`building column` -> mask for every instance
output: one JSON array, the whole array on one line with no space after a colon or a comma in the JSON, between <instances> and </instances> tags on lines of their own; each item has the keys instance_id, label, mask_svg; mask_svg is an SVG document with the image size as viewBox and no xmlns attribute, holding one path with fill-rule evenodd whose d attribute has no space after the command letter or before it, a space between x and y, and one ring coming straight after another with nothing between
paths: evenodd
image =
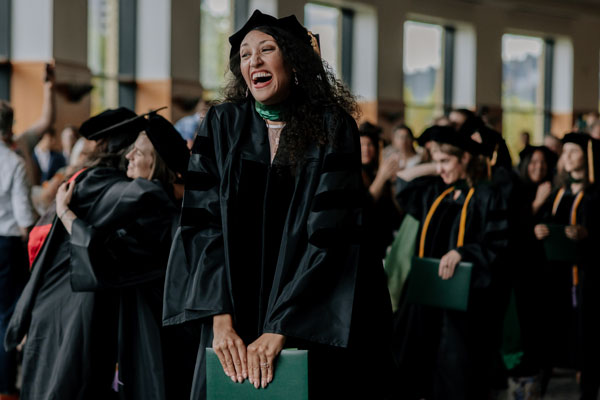
<instances>
[{"instance_id":1,"label":"building column","mask_svg":"<svg viewBox=\"0 0 600 400\"><path fill-rule=\"evenodd\" d=\"M389 135L393 124L403 117L404 113L403 88L403 55L404 23L406 19L407 7L406 2L396 1L377 0L372 2L377 11L377 67L376 71L377 81L377 100L376 109L377 121L373 121L384 128L384 134Z\"/></svg>"},{"instance_id":2,"label":"building column","mask_svg":"<svg viewBox=\"0 0 600 400\"><path fill-rule=\"evenodd\" d=\"M501 131L502 119L502 42L503 28L497 20L496 16L490 13L488 8L481 7L478 11L475 28L476 32L476 60L475 101L478 111L487 107L489 121L495 128Z\"/></svg>"},{"instance_id":3,"label":"building column","mask_svg":"<svg viewBox=\"0 0 600 400\"><path fill-rule=\"evenodd\" d=\"M573 98L573 114L575 118L583 114L594 111L598 111L599 105L598 95L599 81L599 72L600 64L599 60L600 50L600 45L597 41L597 35L590 34L589 27L597 25L597 20L591 16L580 18L574 28L573 41L573 92L575 95Z\"/></svg>"},{"instance_id":4,"label":"building column","mask_svg":"<svg viewBox=\"0 0 600 400\"><path fill-rule=\"evenodd\" d=\"M55 0L51 2L41 2L33 0L12 1L11 20L11 51L10 58L12 70L10 82L10 97L15 113L15 132L20 133L37 121L41 115L43 98L43 81L46 63L54 63L56 67L57 97L57 117L55 128L60 131L67 124L78 125L89 116L90 104L88 95L76 102L71 97L73 85L85 85L90 83L90 75L87 65L87 2L71 2L67 0Z\"/></svg>"},{"instance_id":5,"label":"building column","mask_svg":"<svg viewBox=\"0 0 600 400\"><path fill-rule=\"evenodd\" d=\"M141 113L165 106L170 108L160 113L174 122L187 113L181 105L189 100L202 97L202 87L199 81L200 21L200 2L195 0L164 1L160 0L138 0L136 77L137 81L136 112Z\"/></svg>"}]
</instances>

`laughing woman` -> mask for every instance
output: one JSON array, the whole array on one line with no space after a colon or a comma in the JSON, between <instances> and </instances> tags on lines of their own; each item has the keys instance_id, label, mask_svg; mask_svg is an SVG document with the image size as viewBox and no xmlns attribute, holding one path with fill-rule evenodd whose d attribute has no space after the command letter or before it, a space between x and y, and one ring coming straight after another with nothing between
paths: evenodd
<instances>
[{"instance_id":1,"label":"laughing woman","mask_svg":"<svg viewBox=\"0 0 600 400\"><path fill-rule=\"evenodd\" d=\"M473 267L468 309L464 312L407 303L406 295L400 300L395 341L399 364L403 399L485 399L489 396L492 353L490 342L491 312L490 284L493 276L491 266L496 256L506 244L506 231L507 225L504 206L500 197L486 181L488 169L484 159L477 154L481 151L477 143L457 133L450 127L433 127L424 132L433 139L432 155L438 177L416 176L408 169L398 174L398 200L407 213L421 221L419 232L420 242L419 257L440 258L439 275L442 279L451 279L459 262L473 262Z\"/></svg>"},{"instance_id":2,"label":"laughing woman","mask_svg":"<svg viewBox=\"0 0 600 400\"><path fill-rule=\"evenodd\" d=\"M346 391L355 392L368 387L372 398L381 398L386 370L382 366L388 354L384 345L367 349L375 334L384 344L388 330L385 320L390 310L381 263L371 263L359 244L359 229L362 195L360 147L356 123L350 115L357 109L353 96L325 69L316 49L316 41L293 16L279 19L255 11L245 26L231 37L230 67L232 78L226 90L226 102L211 109L200 127L190 160L180 228L171 253L166 286L164 320L165 325L189 322L199 324L201 332L193 392L193 399L206 397L205 348L213 346L225 372L236 383L248 379L256 388L265 387L278 376L273 375L276 358L284 346L309 349L309 371L311 398L344 398Z\"/></svg>"}]
</instances>

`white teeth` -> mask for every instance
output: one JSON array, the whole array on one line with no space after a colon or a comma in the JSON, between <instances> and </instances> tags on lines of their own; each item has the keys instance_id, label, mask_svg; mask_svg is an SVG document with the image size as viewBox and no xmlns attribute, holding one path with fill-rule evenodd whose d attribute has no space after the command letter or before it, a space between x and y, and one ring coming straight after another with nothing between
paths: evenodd
<instances>
[{"instance_id":1,"label":"white teeth","mask_svg":"<svg viewBox=\"0 0 600 400\"><path fill-rule=\"evenodd\" d=\"M252 79L254 80L258 78L266 77L270 77L273 75L267 72L256 72L252 74Z\"/></svg>"}]
</instances>

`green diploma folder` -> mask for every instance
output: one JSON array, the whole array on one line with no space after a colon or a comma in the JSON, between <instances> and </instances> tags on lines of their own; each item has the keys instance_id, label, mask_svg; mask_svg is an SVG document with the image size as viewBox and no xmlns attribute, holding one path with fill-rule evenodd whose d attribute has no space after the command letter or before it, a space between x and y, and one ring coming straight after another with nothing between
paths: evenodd
<instances>
[{"instance_id":1,"label":"green diploma folder","mask_svg":"<svg viewBox=\"0 0 600 400\"><path fill-rule=\"evenodd\" d=\"M308 350L283 350L275 361L275 371L273 381L264 389L256 389L247 379L242 383L235 383L225 374L217 356L212 348L206 348L206 357L207 400L241 399L254 400L273 400L277 399L294 400L308 400Z\"/></svg>"},{"instance_id":2,"label":"green diploma folder","mask_svg":"<svg viewBox=\"0 0 600 400\"><path fill-rule=\"evenodd\" d=\"M566 225L554 224L546 224L550 232L548 237L543 240L544 247L546 256L549 261L567 262L575 264L579 261L580 250L578 242L570 239L565 235L565 231Z\"/></svg>"},{"instance_id":3,"label":"green diploma folder","mask_svg":"<svg viewBox=\"0 0 600 400\"><path fill-rule=\"evenodd\" d=\"M412 266L408 281L407 294L409 302L417 304L456 310L463 311L467 310L473 263L460 262L456 268L453 277L447 280L440 278L438 274L440 259L413 257Z\"/></svg>"}]
</instances>

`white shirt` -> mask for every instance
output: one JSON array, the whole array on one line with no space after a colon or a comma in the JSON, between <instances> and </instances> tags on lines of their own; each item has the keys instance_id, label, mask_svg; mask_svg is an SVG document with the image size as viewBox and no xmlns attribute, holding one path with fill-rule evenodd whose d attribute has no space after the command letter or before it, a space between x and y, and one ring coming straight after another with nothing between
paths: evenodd
<instances>
[{"instance_id":1,"label":"white shirt","mask_svg":"<svg viewBox=\"0 0 600 400\"><path fill-rule=\"evenodd\" d=\"M0 139L0 236L21 236L21 232L19 228L27 228L34 224L36 217L29 195L30 191L26 176L24 162L17 154L8 148L4 142Z\"/></svg>"}]
</instances>

